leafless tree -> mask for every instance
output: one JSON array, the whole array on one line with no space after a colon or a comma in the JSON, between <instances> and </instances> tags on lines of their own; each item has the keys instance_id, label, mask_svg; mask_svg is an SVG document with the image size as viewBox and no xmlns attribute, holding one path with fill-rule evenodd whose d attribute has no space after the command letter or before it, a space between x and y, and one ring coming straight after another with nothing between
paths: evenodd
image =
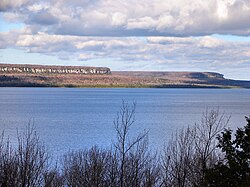
<instances>
[{"instance_id":1,"label":"leafless tree","mask_svg":"<svg viewBox=\"0 0 250 187\"><path fill-rule=\"evenodd\" d=\"M206 186L205 177L205 173L206 169L213 165L219 158L218 152L216 150L216 137L225 127L228 124L229 118L222 114L217 110L212 109L211 111L207 111L203 115L202 120L200 124L196 124L192 127L189 127L178 132L169 142L166 148L164 153L162 166L164 175L163 186L177 186L181 187L192 186Z\"/></svg>"},{"instance_id":2,"label":"leafless tree","mask_svg":"<svg viewBox=\"0 0 250 187\"><path fill-rule=\"evenodd\" d=\"M190 186L189 180L190 176L190 166L192 165L195 148L194 137L195 139L195 130L189 127L187 129L183 129L176 133L169 142L168 145L164 151L163 167L164 169L164 177L163 186L174 186L183 187Z\"/></svg>"},{"instance_id":3,"label":"leafless tree","mask_svg":"<svg viewBox=\"0 0 250 187\"><path fill-rule=\"evenodd\" d=\"M8 139L5 143L4 140L4 134L3 132L1 137L0 144L0 186L4 186L8 187L13 186L17 186L18 184L18 167L16 158L14 150L12 149Z\"/></svg>"},{"instance_id":4,"label":"leafless tree","mask_svg":"<svg viewBox=\"0 0 250 187\"><path fill-rule=\"evenodd\" d=\"M23 134L18 133L18 143L17 148L13 148L10 144L8 140L5 142L1 138L0 153L0 186L8 186L27 187L40 186L44 186L44 173L48 171L49 167L48 166L48 162L49 158L47 152L45 148L41 143L35 131L33 126L29 125L28 126Z\"/></svg>"},{"instance_id":5,"label":"leafless tree","mask_svg":"<svg viewBox=\"0 0 250 187\"><path fill-rule=\"evenodd\" d=\"M97 186L103 187L108 186L107 181L107 166L108 152L104 150L99 149L96 147L94 147L89 150L73 152L69 153L64 156L63 165L63 172L66 182L67 187L68 186L75 187L83 186L81 187L88 186L94 186L99 187Z\"/></svg>"},{"instance_id":6,"label":"leafless tree","mask_svg":"<svg viewBox=\"0 0 250 187\"><path fill-rule=\"evenodd\" d=\"M119 187L130 186L154 186L158 181L158 175L159 169L157 164L152 162L154 161L150 155L148 151L148 131L140 134L134 138L131 139L130 134L131 127L135 122L135 114L136 104L129 105L128 103L123 101L119 112L118 113L117 117L114 121L115 128L117 135L117 141L115 144L115 153L118 160L119 174L118 172L119 180Z\"/></svg>"},{"instance_id":7,"label":"leafless tree","mask_svg":"<svg viewBox=\"0 0 250 187\"><path fill-rule=\"evenodd\" d=\"M135 104L130 105L124 101L117 116L117 117L114 121L115 128L117 135L117 139L113 146L115 147L108 150L103 150L96 147L89 150L74 152L64 155L63 168L63 175L66 181L66 186L100 186L104 187L106 186L113 187L122 186L120 187L129 186L155 186L160 180L158 175L160 171L156 156L152 157L148 150L147 132L140 134L134 138L131 138L129 133L135 121Z\"/></svg>"},{"instance_id":8,"label":"leafless tree","mask_svg":"<svg viewBox=\"0 0 250 187\"><path fill-rule=\"evenodd\" d=\"M221 152L217 150L217 148L218 142L216 138L220 132L221 132L225 129L229 122L230 118L230 116L225 116L225 114L224 113L220 113L219 109L213 109L209 111L207 109L205 113L204 113L200 124L196 124L195 127L196 132L195 141L195 161L193 164L192 168L193 168L192 172L193 176L192 177L193 181L192 182L193 186L206 186L205 175L206 170L212 166L217 162L220 160L220 156Z\"/></svg>"},{"instance_id":9,"label":"leafless tree","mask_svg":"<svg viewBox=\"0 0 250 187\"><path fill-rule=\"evenodd\" d=\"M47 172L43 173L44 177L44 187L64 187L65 185L65 181L64 177L61 173L57 167L57 165L55 166L49 170Z\"/></svg>"},{"instance_id":10,"label":"leafless tree","mask_svg":"<svg viewBox=\"0 0 250 187\"><path fill-rule=\"evenodd\" d=\"M44 145L40 142L39 138L37 135L33 125L28 125L24 133L22 134L18 134L18 146L17 153L16 157L18 165L18 169L19 177L18 175L20 186L21 186L25 187L40 186L44 185L43 174L44 173L49 169L48 166L49 156Z\"/></svg>"}]
</instances>

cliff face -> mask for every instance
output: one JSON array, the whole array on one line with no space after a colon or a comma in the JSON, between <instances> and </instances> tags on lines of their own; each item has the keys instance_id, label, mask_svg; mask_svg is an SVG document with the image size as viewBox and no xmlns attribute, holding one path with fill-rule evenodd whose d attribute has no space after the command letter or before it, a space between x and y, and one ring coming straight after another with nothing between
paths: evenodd
<instances>
[{"instance_id":1,"label":"cliff face","mask_svg":"<svg viewBox=\"0 0 250 187\"><path fill-rule=\"evenodd\" d=\"M7 73L14 74L19 73L23 73L28 74L26 73L35 74L110 74L111 72L109 68L103 67L94 67L74 66L51 66L33 65L13 64L0 64L0 73L9 74Z\"/></svg>"}]
</instances>

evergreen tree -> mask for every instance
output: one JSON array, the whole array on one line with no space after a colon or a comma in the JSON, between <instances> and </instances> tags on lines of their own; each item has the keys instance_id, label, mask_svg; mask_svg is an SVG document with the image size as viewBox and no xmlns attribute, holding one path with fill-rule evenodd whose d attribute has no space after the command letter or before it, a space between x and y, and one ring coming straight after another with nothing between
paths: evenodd
<instances>
[{"instance_id":1,"label":"evergreen tree","mask_svg":"<svg viewBox=\"0 0 250 187\"><path fill-rule=\"evenodd\" d=\"M208 183L208 186L216 186L227 187L231 186L244 187L250 187L250 117L246 117L247 123L243 128L238 128L234 136L232 134L232 130L228 129L224 130L218 137L219 142L218 146L224 154L223 159L218 162L213 168L207 170L206 175Z\"/></svg>"}]
</instances>

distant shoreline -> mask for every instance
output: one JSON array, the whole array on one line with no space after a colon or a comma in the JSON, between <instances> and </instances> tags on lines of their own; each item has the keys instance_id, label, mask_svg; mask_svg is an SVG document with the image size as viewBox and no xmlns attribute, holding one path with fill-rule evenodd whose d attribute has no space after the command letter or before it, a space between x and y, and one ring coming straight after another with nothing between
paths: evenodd
<instances>
[{"instance_id":1,"label":"distant shoreline","mask_svg":"<svg viewBox=\"0 0 250 187\"><path fill-rule=\"evenodd\" d=\"M66 77L69 75L63 76L57 76L25 75L21 75L17 74L13 75L7 74L0 74L0 87L47 87L75 88L159 88L187 88L220 89L232 89L243 88L250 89L250 81L240 81L227 79L223 79L217 80L218 79L196 80L189 80L188 82L182 81L175 83L177 81L171 81L167 82L167 83L163 81L159 83L157 78L145 78L147 82L143 84L144 80L136 80L141 78L136 77L134 82L126 79L134 78L129 76L121 77L120 76L118 80L116 75L105 75L107 76L99 75L91 75L91 77L87 75L80 76L75 76Z\"/></svg>"},{"instance_id":2,"label":"distant shoreline","mask_svg":"<svg viewBox=\"0 0 250 187\"><path fill-rule=\"evenodd\" d=\"M0 88L104 88L143 88L167 89L248 89L250 88L238 87L234 87L224 86L226 87L218 86L208 86L192 85L194 86L186 85L171 85L161 86L163 85L155 86L142 86L144 85L138 86L127 86L119 85L115 86L91 85L87 86L87 85L82 86L66 85L62 86L58 85L45 85L47 84L39 85L16 85L8 84L4 85L0 84Z\"/></svg>"},{"instance_id":3,"label":"distant shoreline","mask_svg":"<svg viewBox=\"0 0 250 187\"><path fill-rule=\"evenodd\" d=\"M160 72L150 71L112 71L106 67L95 67L73 66L51 66L16 64L0 64L0 87L44 87L87 88L214 88L218 89L239 88L250 88L250 81L234 80L224 78L224 75L216 72L168 72L164 71Z\"/></svg>"},{"instance_id":4,"label":"distant shoreline","mask_svg":"<svg viewBox=\"0 0 250 187\"><path fill-rule=\"evenodd\" d=\"M176 76L160 75L166 72L154 72L153 76L142 73L139 75L132 75L124 73L121 76L121 72L115 72L109 75L59 75L25 74L4 74L0 73L0 87L51 87L74 88L203 88L226 89L245 88L250 89L250 81L241 81L222 78L207 77L199 78L189 76L189 72L186 77L180 77L177 72ZM205 73L199 72L197 73L202 75Z\"/></svg>"}]
</instances>

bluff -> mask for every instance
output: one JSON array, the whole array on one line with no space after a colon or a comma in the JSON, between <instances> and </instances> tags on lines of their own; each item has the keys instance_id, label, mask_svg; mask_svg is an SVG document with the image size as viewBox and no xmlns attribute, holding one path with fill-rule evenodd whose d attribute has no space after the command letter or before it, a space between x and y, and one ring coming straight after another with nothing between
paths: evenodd
<instances>
[{"instance_id":1,"label":"bluff","mask_svg":"<svg viewBox=\"0 0 250 187\"><path fill-rule=\"evenodd\" d=\"M96 67L76 66L58 66L38 65L18 64L0 64L0 73L9 74L25 73L26 75L27 73L34 74L110 74L111 72L109 68L105 67Z\"/></svg>"}]
</instances>

